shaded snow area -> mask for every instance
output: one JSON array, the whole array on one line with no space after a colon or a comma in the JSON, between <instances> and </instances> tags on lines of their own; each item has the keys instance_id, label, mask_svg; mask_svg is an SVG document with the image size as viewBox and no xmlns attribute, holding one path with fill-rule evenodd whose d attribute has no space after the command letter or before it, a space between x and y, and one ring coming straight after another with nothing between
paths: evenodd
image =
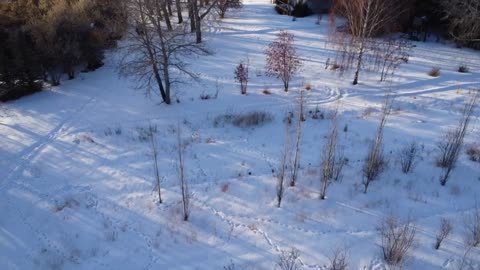
<instances>
[{"instance_id":1,"label":"shaded snow area","mask_svg":"<svg viewBox=\"0 0 480 270\"><path fill-rule=\"evenodd\" d=\"M328 269L330 257L335 249L346 247L350 269L394 269L383 261L378 226L384 217L395 214L402 221L409 219L418 227L414 244L403 269L458 269L463 260L472 269L480 268L480 251L478 247L467 250L464 244L466 222L480 200L480 163L471 161L463 150L449 182L444 187L439 184L440 169L435 166L436 146L443 133L457 124L469 90L480 86L480 53L440 43L415 43L410 61L399 68L392 82L379 83L377 74L361 72L360 85L351 86L352 73L340 77L338 72L324 69L327 58L334 58L335 53L328 43L328 17L316 24L316 17L300 18L293 22L290 17L276 15L269 1L251 0L240 10L228 14L226 19L208 25L204 41L213 54L192 59L190 68L200 75L200 81L188 81L175 89L173 106L160 104L160 96L145 97L143 92L134 90L134 81L118 78L115 69L116 52L108 53L104 67L92 73L82 74L76 79L34 95L0 106L0 270L49 269L221 269L233 263L237 269L275 269L282 249L298 248L300 269ZM312 89L306 93L306 120L303 125L298 184L294 187L287 187L281 209L276 207L276 174L285 138L285 116L296 109L299 90L309 83ZM264 50L280 30L287 30L295 35L298 52L305 60L301 73L294 78L290 92L284 92L280 81L264 75ZM330 124L329 114L339 104L339 143L349 161L345 167L343 179L329 186L326 200L319 200L321 151ZM396 97L385 128L385 153L389 161L388 168L370 186L367 194L363 194L362 167L369 143L377 130L385 90L392 90ZM182 140L186 146L185 168L191 194L191 217L187 223L182 220L181 196L176 167L177 126L181 127ZM403 174L396 159L398 150L414 140L421 148L418 163L411 174ZM147 132L150 124L156 126L163 205L158 203L151 153ZM272 121L254 127L238 127L229 123L227 115L238 115L256 111L272 115ZM239 86L233 80L234 67L248 56L250 63L250 81L247 96L241 95ZM455 229L438 250L433 249L441 218L451 219ZM478 143L480 136L480 109L476 109L464 143ZM467 64L472 72L463 74L455 71L461 63ZM440 67L441 75L435 78L426 75L434 67ZM214 95L218 89L218 99L201 100L200 95ZM317 108L324 117L314 117ZM262 93L267 88L271 95Z\"/></svg>"}]
</instances>

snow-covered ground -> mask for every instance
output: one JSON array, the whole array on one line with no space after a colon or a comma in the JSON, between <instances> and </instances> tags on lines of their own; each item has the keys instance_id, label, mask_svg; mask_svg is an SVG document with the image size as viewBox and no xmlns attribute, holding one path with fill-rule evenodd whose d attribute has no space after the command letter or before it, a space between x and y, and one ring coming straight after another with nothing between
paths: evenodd
<instances>
[{"instance_id":1,"label":"snow-covered ground","mask_svg":"<svg viewBox=\"0 0 480 270\"><path fill-rule=\"evenodd\" d=\"M436 144L443 133L458 122L460 109L469 89L480 87L480 53L437 43L416 43L409 62L399 68L392 83L378 83L378 74L361 74L360 84L354 87L350 84L352 76L339 77L337 73L324 69L325 63L334 53L327 43L329 27L326 17L318 26L314 17L293 20L285 16L276 15L267 0L246 1L242 10L229 14L228 18L211 25L206 31L206 43L215 54L191 60L191 68L200 74L201 80L180 85L174 95L181 101L171 106L159 104L159 97L146 98L143 93L133 90L133 82L118 78L115 72L114 52L107 56L107 65L60 86L16 101L0 105L0 269L221 269L230 263L250 269L274 269L281 250L294 247L299 250L302 269L326 269L328 258L336 248L348 248L350 269L389 269L382 259L377 228L382 217L393 214L405 219L409 216L418 227L415 247L405 265L405 269L454 269L464 255L464 221L480 198L480 163L473 163L463 152L450 180L444 188L439 183L440 169L435 166ZM340 103L341 144L349 161L342 181L331 185L325 201L319 200L319 168L321 148L329 125L328 119L314 119L307 113L301 144L301 169L297 187L288 188L281 208L276 207L274 170L278 169L285 134L283 121L287 112L294 110L299 89L306 83L313 85L306 97L309 112L317 107L326 113ZM265 76L263 51L279 30L287 30L296 35L296 45L305 62L300 76L296 77L289 92L284 92L279 81ZM390 161L387 171L363 195L361 183L361 168L369 140L374 135L379 119L379 111L386 89L396 92L394 109L385 129L385 150ZM176 173L176 126L181 125L183 139L187 145L186 170L192 196L192 209L190 222L182 221L181 198ZM262 126L244 129L214 121L218 116L252 111L268 112L274 116L273 121ZM157 127L164 204L158 205L149 146L144 134L150 123ZM421 158L412 174L404 175L395 161L397 151L412 140L422 145ZM247 96L240 95L239 86L233 81L233 69L238 62L249 57L251 78ZM454 232L438 251L432 247L442 217L453 219ZM478 142L480 134L480 110L476 110L466 143ZM467 253L468 260L480 268L480 249L476 248ZM442 75L436 79L426 75L433 66L441 68ZM460 63L467 63L472 73L462 74L455 71ZM214 94L219 89L218 99L200 100L200 94ZM273 95L261 94L267 87Z\"/></svg>"}]
</instances>

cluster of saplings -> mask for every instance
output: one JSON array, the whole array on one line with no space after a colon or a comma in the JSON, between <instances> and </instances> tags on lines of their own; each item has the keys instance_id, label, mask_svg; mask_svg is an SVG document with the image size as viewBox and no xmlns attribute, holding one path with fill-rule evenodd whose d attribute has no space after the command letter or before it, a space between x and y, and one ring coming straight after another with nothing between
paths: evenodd
<instances>
[{"instance_id":1,"label":"cluster of saplings","mask_svg":"<svg viewBox=\"0 0 480 270\"><path fill-rule=\"evenodd\" d=\"M62 76L66 75L69 79L73 79L78 71L91 71L103 65L102 61L104 50L115 45L116 40L120 38L125 30L126 24L126 15L122 6L122 1L94 0L18 0L0 2L0 101L15 99L24 95L41 90L44 81L54 85L59 85Z\"/></svg>"}]
</instances>

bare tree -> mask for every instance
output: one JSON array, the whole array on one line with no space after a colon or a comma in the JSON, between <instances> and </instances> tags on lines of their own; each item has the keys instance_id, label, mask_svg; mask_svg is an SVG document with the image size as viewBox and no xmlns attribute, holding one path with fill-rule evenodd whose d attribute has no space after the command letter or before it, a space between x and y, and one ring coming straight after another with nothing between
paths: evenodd
<instances>
[{"instance_id":1,"label":"bare tree","mask_svg":"<svg viewBox=\"0 0 480 270\"><path fill-rule=\"evenodd\" d=\"M196 32L196 43L198 44L202 42L202 22L210 13L213 8L216 7L219 0L213 0L207 4L201 5L198 4L198 0L188 0L189 10L189 15L191 23L191 32Z\"/></svg>"},{"instance_id":2,"label":"bare tree","mask_svg":"<svg viewBox=\"0 0 480 270\"><path fill-rule=\"evenodd\" d=\"M162 203L161 188L158 160L158 150L156 141L156 137L157 127L152 125L151 123L150 123L148 131L148 135L150 142L151 153L153 161L154 167L154 174L156 182L158 193L158 199L160 204Z\"/></svg>"},{"instance_id":3,"label":"bare tree","mask_svg":"<svg viewBox=\"0 0 480 270\"><path fill-rule=\"evenodd\" d=\"M445 19L449 25L449 34L458 42L469 45L474 45L477 49L480 45L480 22L478 19L480 16L480 4L478 0L440 0L439 3Z\"/></svg>"},{"instance_id":4,"label":"bare tree","mask_svg":"<svg viewBox=\"0 0 480 270\"><path fill-rule=\"evenodd\" d=\"M164 5L158 1L144 0L128 0L127 9L130 15L129 20L130 25L128 32L129 40L122 49L124 53L119 66L119 73L123 76L133 76L138 80L138 89L146 89L149 95L152 88L157 88L163 100L166 104L171 104L171 87L175 84L181 81L180 76L185 75L191 78L196 78L196 74L187 70L187 64L182 59L188 56L192 57L198 54L204 54L208 52L196 44L185 29L183 25L178 25L169 32L163 19ZM172 76L175 73L178 77Z\"/></svg>"},{"instance_id":5,"label":"bare tree","mask_svg":"<svg viewBox=\"0 0 480 270\"><path fill-rule=\"evenodd\" d=\"M402 172L406 174L408 174L414 167L418 158L419 154L418 144L415 142L411 142L411 143L402 148L398 154L398 158L400 163Z\"/></svg>"},{"instance_id":6,"label":"bare tree","mask_svg":"<svg viewBox=\"0 0 480 270\"><path fill-rule=\"evenodd\" d=\"M453 225L450 219L443 218L442 217L439 231L437 233L436 238L435 249L439 249L444 239L446 239L450 234L453 229Z\"/></svg>"},{"instance_id":7,"label":"bare tree","mask_svg":"<svg viewBox=\"0 0 480 270\"><path fill-rule=\"evenodd\" d=\"M383 133L386 122L391 110L393 99L391 96L387 95L387 96L383 105L381 117L380 121L375 138L372 142L369 147L368 154L364 164L363 171L363 177L364 193L367 193L367 190L371 182L377 179L380 174L386 168L387 162L383 152Z\"/></svg>"},{"instance_id":8,"label":"bare tree","mask_svg":"<svg viewBox=\"0 0 480 270\"><path fill-rule=\"evenodd\" d=\"M333 254L329 257L330 265L327 270L347 270L348 268L348 251L345 249L339 249L339 248L334 250Z\"/></svg>"},{"instance_id":9,"label":"bare tree","mask_svg":"<svg viewBox=\"0 0 480 270\"><path fill-rule=\"evenodd\" d=\"M300 265L298 260L299 258L299 250L295 248L291 248L290 250L282 250L277 263L278 267L282 270L295 270L300 269Z\"/></svg>"},{"instance_id":10,"label":"bare tree","mask_svg":"<svg viewBox=\"0 0 480 270\"><path fill-rule=\"evenodd\" d=\"M381 239L381 247L383 256L386 262L391 265L398 265L403 263L409 251L412 247L414 243L416 232L416 226L410 222L410 220L403 224L400 223L397 217L393 216L388 217L383 219L380 226L379 230Z\"/></svg>"},{"instance_id":11,"label":"bare tree","mask_svg":"<svg viewBox=\"0 0 480 270\"><path fill-rule=\"evenodd\" d=\"M462 117L460 121L457 126L453 129L449 130L444 136L442 140L438 143L438 147L440 152L437 158L437 166L443 169L443 173L440 178L440 183L444 187L449 179L451 173L455 167L456 163L461 152L465 136L467 132L471 117L476 107L480 90L475 90L467 100L462 111Z\"/></svg>"},{"instance_id":12,"label":"bare tree","mask_svg":"<svg viewBox=\"0 0 480 270\"><path fill-rule=\"evenodd\" d=\"M184 221L188 221L190 214L190 197L191 195L189 189L189 185L187 180L185 176L185 168L184 155L185 147L182 141L180 124L178 124L177 131L177 168L178 178L181 190L182 195L183 217Z\"/></svg>"},{"instance_id":13,"label":"bare tree","mask_svg":"<svg viewBox=\"0 0 480 270\"><path fill-rule=\"evenodd\" d=\"M175 0L175 5L177 14L178 24L184 23L183 22L183 17L182 13L181 0Z\"/></svg>"},{"instance_id":14,"label":"bare tree","mask_svg":"<svg viewBox=\"0 0 480 270\"><path fill-rule=\"evenodd\" d=\"M234 77L236 81L240 83L241 93L241 94L245 94L247 93L247 89L249 78L249 70L248 59L246 64L243 60L237 66L234 72L235 77Z\"/></svg>"},{"instance_id":15,"label":"bare tree","mask_svg":"<svg viewBox=\"0 0 480 270\"><path fill-rule=\"evenodd\" d=\"M345 16L347 20L346 29L353 37L352 42L356 45L355 76L354 75L353 85L358 84L359 74L362 68L363 60L371 39L380 33L384 32L388 32L394 23L397 17L401 15L402 11L398 1L392 0L339 0L335 2L334 8L335 12Z\"/></svg>"},{"instance_id":16,"label":"bare tree","mask_svg":"<svg viewBox=\"0 0 480 270\"><path fill-rule=\"evenodd\" d=\"M304 95L304 91L300 89L300 93L298 101L298 116L296 129L296 133L294 151L294 156L293 163L291 168L292 172L291 173L291 177L290 186L295 186L298 177L298 173L300 158L300 152L302 133L302 124L304 120L305 122L304 113L304 106L305 102Z\"/></svg>"},{"instance_id":17,"label":"bare tree","mask_svg":"<svg viewBox=\"0 0 480 270\"><path fill-rule=\"evenodd\" d=\"M285 127L285 135L284 148L282 152L280 163L276 177L277 177L276 196L277 194L277 207L281 208L281 203L284 195L285 189L285 182L287 166L288 154L290 150L290 137L289 126L286 122Z\"/></svg>"},{"instance_id":18,"label":"bare tree","mask_svg":"<svg viewBox=\"0 0 480 270\"><path fill-rule=\"evenodd\" d=\"M266 71L267 75L276 77L281 79L284 85L284 90L287 92L289 88L289 84L292 77L299 69L302 63L298 55L294 46L294 35L289 33L286 31L282 31L277 34L275 42L270 43L268 47L265 51L266 59Z\"/></svg>"},{"instance_id":19,"label":"bare tree","mask_svg":"<svg viewBox=\"0 0 480 270\"><path fill-rule=\"evenodd\" d=\"M327 189L333 179L335 171L335 166L337 153L338 137L338 125L337 120L338 108L336 108L333 114L331 119L331 123L327 137L327 139L324 145L322 150L321 173L321 187L320 197L323 201L326 195Z\"/></svg>"}]
</instances>

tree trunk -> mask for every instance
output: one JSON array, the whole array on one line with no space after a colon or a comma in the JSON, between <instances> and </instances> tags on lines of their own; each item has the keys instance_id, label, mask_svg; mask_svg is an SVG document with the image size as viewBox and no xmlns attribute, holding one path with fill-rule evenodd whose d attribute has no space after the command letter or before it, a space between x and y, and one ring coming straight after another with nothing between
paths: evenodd
<instances>
[{"instance_id":1,"label":"tree trunk","mask_svg":"<svg viewBox=\"0 0 480 270\"><path fill-rule=\"evenodd\" d=\"M167 7L169 16L173 16L172 7L172 0L167 0Z\"/></svg>"},{"instance_id":2,"label":"tree trunk","mask_svg":"<svg viewBox=\"0 0 480 270\"><path fill-rule=\"evenodd\" d=\"M201 19L200 17L198 4L196 0L193 0L193 13L195 21L196 39L196 43L198 44L202 42L202 36L201 23Z\"/></svg>"},{"instance_id":3,"label":"tree trunk","mask_svg":"<svg viewBox=\"0 0 480 270\"><path fill-rule=\"evenodd\" d=\"M197 1L195 0L189 0L188 5L188 12L190 23L190 29L191 33L194 33L196 29L196 23L195 25L196 20L194 10L194 3Z\"/></svg>"},{"instance_id":4,"label":"tree trunk","mask_svg":"<svg viewBox=\"0 0 480 270\"><path fill-rule=\"evenodd\" d=\"M170 32L173 29L171 23L169 16L169 14L167 8L167 1L163 1L163 3L161 5L162 12L165 18L166 26L167 24L167 28Z\"/></svg>"},{"instance_id":5,"label":"tree trunk","mask_svg":"<svg viewBox=\"0 0 480 270\"><path fill-rule=\"evenodd\" d=\"M178 21L179 24L183 23L183 19L181 5L180 0L175 0L176 9L177 13Z\"/></svg>"}]
</instances>

